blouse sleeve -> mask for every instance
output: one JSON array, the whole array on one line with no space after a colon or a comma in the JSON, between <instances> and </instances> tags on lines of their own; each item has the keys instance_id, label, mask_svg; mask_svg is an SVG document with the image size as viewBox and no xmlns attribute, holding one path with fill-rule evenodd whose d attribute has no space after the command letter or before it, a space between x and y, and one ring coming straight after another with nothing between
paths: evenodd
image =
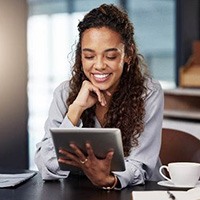
<instances>
[{"instance_id":1,"label":"blouse sleeve","mask_svg":"<svg viewBox=\"0 0 200 200\"><path fill-rule=\"evenodd\" d=\"M69 89L68 88L68 82L63 82L61 85L56 88L53 94L53 98L52 102L50 106L48 117L45 123L45 133L44 137L41 142L39 142L36 146L35 162L44 180L49 180L54 179L65 178L69 175L69 171L63 171L59 169L59 167L52 139L50 135L50 128L60 127L64 128L65 127L71 128L74 127L73 125L67 117L66 114L67 108L66 101L68 94ZM81 122L80 120L79 124L80 128L82 126Z\"/></svg>"},{"instance_id":2,"label":"blouse sleeve","mask_svg":"<svg viewBox=\"0 0 200 200\"><path fill-rule=\"evenodd\" d=\"M122 172L114 172L117 176L121 184L121 189L129 185L143 184L147 180L151 180L154 176L155 170L157 170L156 166L159 162L159 155L161 143L161 135L163 115L164 99L163 92L159 83L152 80L150 88L146 99L145 106L146 111L145 118L145 126L143 131L139 138L139 144L136 148L132 148L130 155L125 159L126 170Z\"/></svg>"}]
</instances>

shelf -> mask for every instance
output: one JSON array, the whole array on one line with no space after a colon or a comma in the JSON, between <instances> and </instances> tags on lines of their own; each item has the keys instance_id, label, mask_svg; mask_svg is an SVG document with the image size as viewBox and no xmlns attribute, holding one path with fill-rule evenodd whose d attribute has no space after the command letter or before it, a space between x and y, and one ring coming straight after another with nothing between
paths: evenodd
<instances>
[{"instance_id":1,"label":"shelf","mask_svg":"<svg viewBox=\"0 0 200 200\"><path fill-rule=\"evenodd\" d=\"M198 112L194 112L182 111L166 110L164 112L164 116L167 117L173 117L183 119L187 118L188 119L193 119L200 120L200 113Z\"/></svg>"},{"instance_id":2,"label":"shelf","mask_svg":"<svg viewBox=\"0 0 200 200\"><path fill-rule=\"evenodd\" d=\"M188 88L178 88L174 89L164 90L164 93L168 95L184 96L200 97L200 89L196 89L190 88L192 89Z\"/></svg>"},{"instance_id":3,"label":"shelf","mask_svg":"<svg viewBox=\"0 0 200 200\"><path fill-rule=\"evenodd\" d=\"M165 100L164 111L164 116L167 117L191 119L200 120L200 89L194 89L176 88L178 89L169 90L165 90L164 93Z\"/></svg>"}]
</instances>

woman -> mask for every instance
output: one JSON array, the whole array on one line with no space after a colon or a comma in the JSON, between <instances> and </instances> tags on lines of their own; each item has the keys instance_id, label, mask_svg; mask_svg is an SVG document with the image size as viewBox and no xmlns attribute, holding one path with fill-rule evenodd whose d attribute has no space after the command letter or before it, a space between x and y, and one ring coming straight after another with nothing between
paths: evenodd
<instances>
[{"instance_id":1,"label":"woman","mask_svg":"<svg viewBox=\"0 0 200 200\"><path fill-rule=\"evenodd\" d=\"M161 142L161 134L163 110L163 93L159 83L150 78L145 69L145 65L142 61L142 57L138 54L135 42L133 37L134 33L133 27L126 13L113 5L108 5L104 4L99 7L90 11L78 25L79 35L79 41L77 45L76 54L72 77L70 81L66 81L56 88L50 109L48 118L45 125L45 134L44 138L37 146L37 150L35 160L44 180L53 179L66 178L70 172L63 171L59 170L58 161L63 163L72 165L80 168L93 184L99 187L108 189L119 188L123 188L129 185L143 184L146 180L158 180L159 153ZM106 158L102 160L96 159L91 144L86 144L88 158L74 144L70 145L75 155L61 149L60 152L63 156L57 161L55 152L49 130L51 127L66 127L70 128L75 127L115 127L121 130L124 151L126 170L122 172L110 172L110 165L114 152L108 152Z\"/></svg>"}]
</instances>

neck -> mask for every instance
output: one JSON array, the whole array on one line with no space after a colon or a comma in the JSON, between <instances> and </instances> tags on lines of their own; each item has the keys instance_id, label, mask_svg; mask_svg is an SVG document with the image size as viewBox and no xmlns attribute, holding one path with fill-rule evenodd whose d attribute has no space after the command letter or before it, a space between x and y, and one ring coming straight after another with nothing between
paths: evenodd
<instances>
[{"instance_id":1,"label":"neck","mask_svg":"<svg viewBox=\"0 0 200 200\"><path fill-rule=\"evenodd\" d=\"M103 128L106 122L106 117L105 116L108 110L108 105L104 106L101 106L101 104L97 104L96 107L95 111L96 117Z\"/></svg>"}]
</instances>

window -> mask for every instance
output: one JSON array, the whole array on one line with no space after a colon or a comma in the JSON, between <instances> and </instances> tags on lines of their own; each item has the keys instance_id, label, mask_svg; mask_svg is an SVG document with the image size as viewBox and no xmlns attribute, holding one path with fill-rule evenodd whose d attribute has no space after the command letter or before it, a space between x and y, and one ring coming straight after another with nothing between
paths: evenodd
<instances>
[{"instance_id":1,"label":"window","mask_svg":"<svg viewBox=\"0 0 200 200\"><path fill-rule=\"evenodd\" d=\"M164 88L171 88L175 87L175 0L129 0L127 5L128 11L134 25L135 29L135 35L136 43L141 53L145 58L149 67L150 71L155 79L159 80L163 87Z\"/></svg>"}]
</instances>

